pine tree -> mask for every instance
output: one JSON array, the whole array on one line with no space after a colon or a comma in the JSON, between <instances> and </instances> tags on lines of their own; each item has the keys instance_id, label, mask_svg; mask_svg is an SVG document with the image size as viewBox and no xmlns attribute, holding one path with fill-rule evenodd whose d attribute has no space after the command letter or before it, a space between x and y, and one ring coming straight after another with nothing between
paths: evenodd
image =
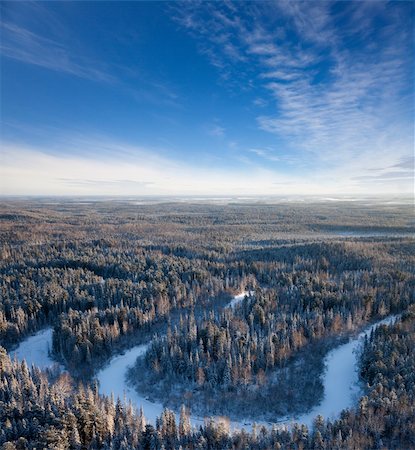
<instances>
[{"instance_id":1,"label":"pine tree","mask_svg":"<svg viewBox=\"0 0 415 450\"><path fill-rule=\"evenodd\" d=\"M191 430L189 414L185 406L183 405L182 404L180 412L179 427L179 435L181 439L182 439L189 435Z\"/></svg>"}]
</instances>

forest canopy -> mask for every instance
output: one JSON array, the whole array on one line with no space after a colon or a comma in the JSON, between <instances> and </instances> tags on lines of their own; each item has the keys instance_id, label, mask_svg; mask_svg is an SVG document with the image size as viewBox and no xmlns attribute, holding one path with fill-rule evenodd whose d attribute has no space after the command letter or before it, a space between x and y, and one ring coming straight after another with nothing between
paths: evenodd
<instances>
[{"instance_id":1,"label":"forest canopy","mask_svg":"<svg viewBox=\"0 0 415 450\"><path fill-rule=\"evenodd\" d=\"M410 448L415 446L414 401L414 334L415 250L413 219L410 206L354 203L347 204L245 203L214 204L178 203L138 204L133 201L87 201L5 200L0 207L0 444L4 449L25 448L138 448ZM273 428L229 433L225 425L207 421L203 427L191 428L189 421L191 412L237 416L237 410L272 421L285 414L303 412L318 404L323 395L321 380L324 356L332 348L371 323L393 314L403 314L397 325L378 328L365 343L360 354L360 374L366 392L355 409L344 411L336 422L317 418L313 429L299 425L287 430ZM164 402L168 407L155 424L145 423L145 412L99 394L94 375L116 354L143 342L149 349L128 374L136 389ZM44 371L10 359L8 353L28 336L49 326L53 331L51 357L66 368L65 374L53 369ZM243 291L248 295L230 308L229 299ZM172 413L181 409L180 420Z\"/></svg>"}]
</instances>

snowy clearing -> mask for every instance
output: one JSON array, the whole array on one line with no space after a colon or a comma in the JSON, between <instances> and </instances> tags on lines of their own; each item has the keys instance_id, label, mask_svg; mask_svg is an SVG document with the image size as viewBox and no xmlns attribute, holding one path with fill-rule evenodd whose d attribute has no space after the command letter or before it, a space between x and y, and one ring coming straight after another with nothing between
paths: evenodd
<instances>
[{"instance_id":1,"label":"snowy clearing","mask_svg":"<svg viewBox=\"0 0 415 450\"><path fill-rule=\"evenodd\" d=\"M42 369L50 368L57 364L49 355L49 351L52 345L52 334L53 330L51 328L47 328L24 340L19 345L14 351L10 352L11 359L17 358L20 361L24 359L30 367L31 365L35 365Z\"/></svg>"},{"instance_id":2,"label":"snowy clearing","mask_svg":"<svg viewBox=\"0 0 415 450\"><path fill-rule=\"evenodd\" d=\"M239 303L244 300L245 297L253 295L253 292L251 291L245 291L241 293L233 297L233 298L230 302L226 307L229 308L233 308Z\"/></svg>"}]
</instances>

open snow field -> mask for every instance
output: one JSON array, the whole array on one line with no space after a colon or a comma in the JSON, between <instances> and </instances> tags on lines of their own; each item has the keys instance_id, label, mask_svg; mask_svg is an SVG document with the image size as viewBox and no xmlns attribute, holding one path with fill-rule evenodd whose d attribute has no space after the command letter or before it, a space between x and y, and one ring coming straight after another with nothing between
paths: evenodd
<instances>
[{"instance_id":1,"label":"open snow field","mask_svg":"<svg viewBox=\"0 0 415 450\"><path fill-rule=\"evenodd\" d=\"M10 353L12 359L16 357L19 361L25 359L29 367L33 364L42 369L45 369L54 365L57 364L49 355L49 351L52 346L52 328L47 328L33 335L22 341L16 349Z\"/></svg>"}]
</instances>

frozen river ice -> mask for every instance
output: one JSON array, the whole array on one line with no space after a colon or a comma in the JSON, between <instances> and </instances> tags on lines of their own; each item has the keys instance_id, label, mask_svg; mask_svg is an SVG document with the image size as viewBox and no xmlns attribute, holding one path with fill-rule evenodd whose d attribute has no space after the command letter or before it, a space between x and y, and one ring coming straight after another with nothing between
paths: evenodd
<instances>
[{"instance_id":1,"label":"frozen river ice","mask_svg":"<svg viewBox=\"0 0 415 450\"><path fill-rule=\"evenodd\" d=\"M370 335L371 331L381 324L389 324L396 320L397 316L390 316L368 327L356 337L330 351L325 358L326 369L323 376L324 396L322 402L307 413L293 417L286 417L278 419L278 426L288 426L294 422L303 423L310 427L315 417L320 414L325 418L336 418L343 409L351 407L355 404L360 394L359 380L357 366L357 356L356 352L364 336ZM139 393L127 383L126 377L128 370L135 362L137 358L145 354L148 344L141 344L111 358L107 366L98 372L97 377L100 393L109 396L113 393L114 397L130 402L138 409L142 407L148 422L154 423L156 418L162 413L164 406L160 403L150 401ZM11 358L15 357L20 360L25 359L29 365L34 364L43 369L55 365L49 354L52 341L52 328L43 330L21 342L17 349L11 352ZM243 420L235 420L231 418L230 425L232 430L244 428L250 430L255 420L254 418L247 418ZM241 293L233 298L228 306L233 306L244 298L245 293ZM204 418L191 416L192 425L199 425L204 422ZM258 425L270 426L270 423L257 421Z\"/></svg>"}]
</instances>

